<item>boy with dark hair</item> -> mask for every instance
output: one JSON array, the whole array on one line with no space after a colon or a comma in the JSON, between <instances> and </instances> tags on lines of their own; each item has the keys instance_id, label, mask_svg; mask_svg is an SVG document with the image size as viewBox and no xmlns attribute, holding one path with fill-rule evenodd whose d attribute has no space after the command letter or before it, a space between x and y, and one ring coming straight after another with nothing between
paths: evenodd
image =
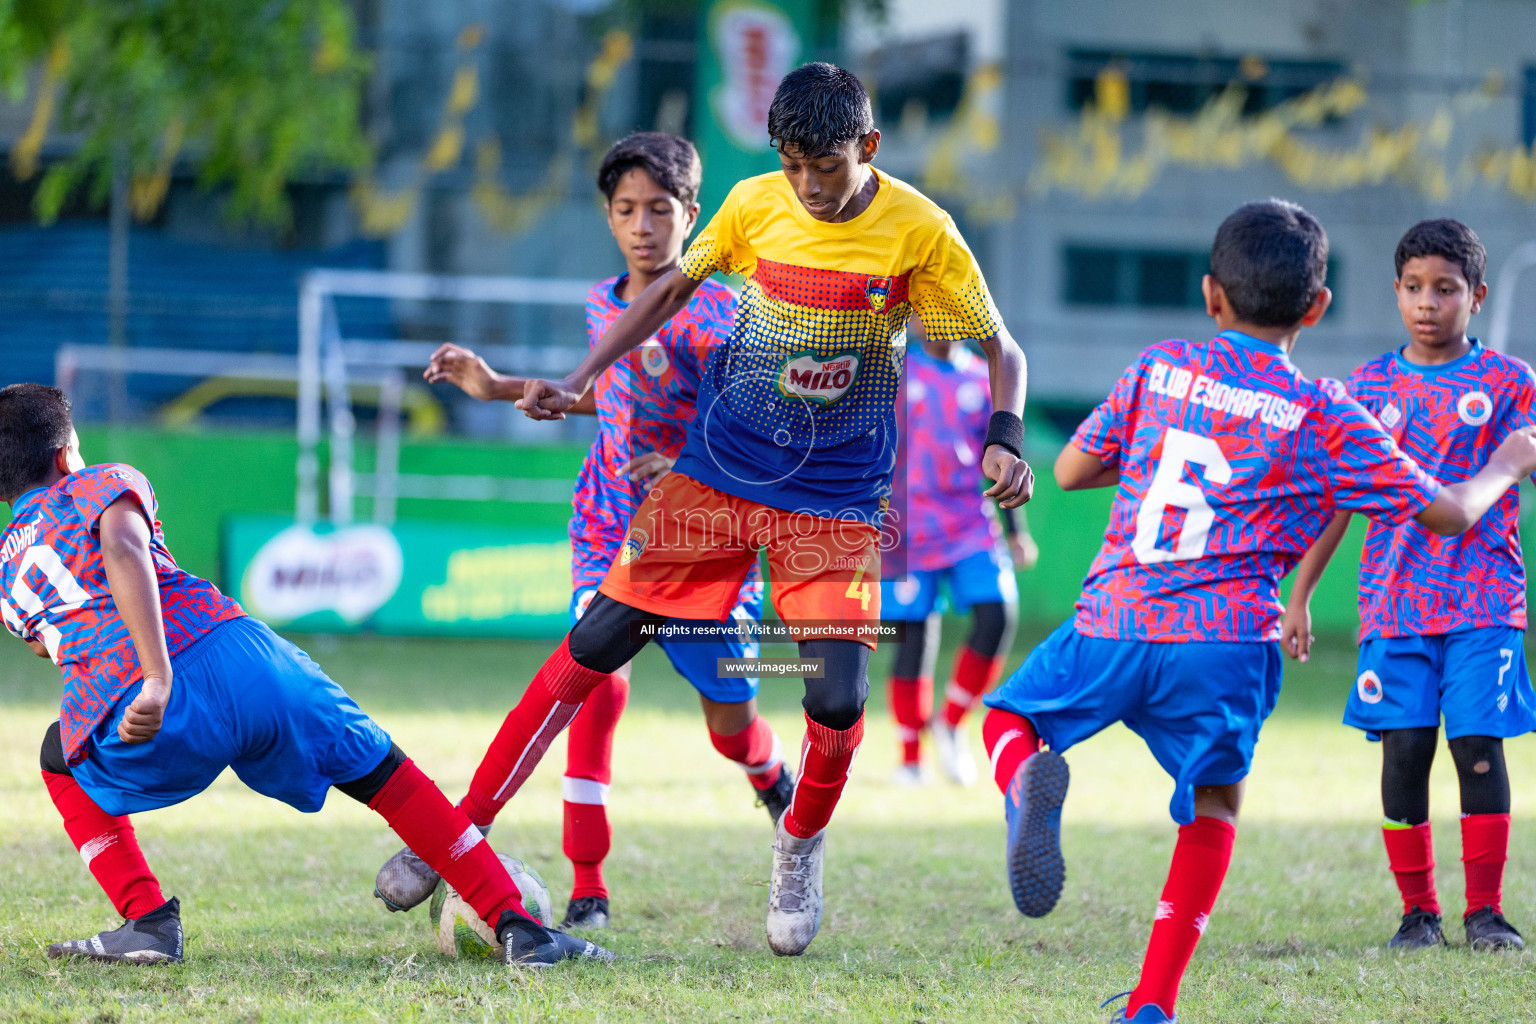
<instances>
[{"instance_id":1,"label":"boy with dark hair","mask_svg":"<svg viewBox=\"0 0 1536 1024\"><path fill-rule=\"evenodd\" d=\"M703 361L729 335L736 308L725 286L706 281L683 311L637 350L620 359L595 381L592 392L569 411L597 414L600 428L577 479L570 530L573 558L572 624L582 616L619 551L633 514L651 483L669 470L683 446L687 421L692 420ZM588 342L593 348L632 300L661 275L676 267L697 216L701 167L690 142L662 132L634 133L613 146L602 162L597 175L610 228L626 262L626 273L593 286L587 300ZM677 670L696 687L713 746L742 769L775 824L789 803L795 780L783 761L780 740L756 709L757 678L717 678L717 660L757 657L758 641L740 634L739 627L762 619L762 575L755 569L743 583L728 626L688 622L689 638L659 644ZM571 722L564 779L564 851L573 864L574 883L564 927L606 927L610 914L609 893L601 869L612 842L605 806L612 775L612 742L630 690L630 668L626 663L593 690ZM431 382L449 381L479 400L515 401L523 397L526 378L498 374L469 349L446 343L435 353L424 376ZM377 875L376 892L392 910L407 910L431 896L438 875L406 847L389 860ZM467 807L484 833L496 809ZM501 798L510 799L527 775L513 776Z\"/></svg>"},{"instance_id":2,"label":"boy with dark hair","mask_svg":"<svg viewBox=\"0 0 1536 1024\"><path fill-rule=\"evenodd\" d=\"M1369 524L1360 567L1359 610L1362 623L1358 674L1343 720L1382 742L1383 837L1405 913L1389 947L1424 948L1445 942L1433 876L1434 860L1429 819L1429 782L1441 716L1459 780L1466 905L1462 923L1471 949L1524 948L1522 936L1502 917L1501 894L1510 823L1510 786L1502 739L1536 730L1536 701L1525 659L1526 581L1519 539L1519 487L1511 486L1475 527L1459 537L1441 538L1413 522ZM1446 219L1420 222L1397 245L1395 291L1408 342L1355 370L1345 386L1418 464L1444 481L1466 480L1505 437L1531 422L1536 389L1530 366L1518 358L1487 350L1465 332L1486 297L1486 253L1477 235L1463 223ZM1281 648L1305 660L1311 643L1309 599L1348 525L1349 513L1341 510L1301 563L1287 609Z\"/></svg>"},{"instance_id":3,"label":"boy with dark hair","mask_svg":"<svg viewBox=\"0 0 1536 1024\"><path fill-rule=\"evenodd\" d=\"M888 701L897 729L901 760L892 778L899 785L924 785L930 780L920 757L922 732L931 733L938 762L947 779L959 785L973 785L978 775L963 720L1000 676L1017 620L1018 600L1015 565L1029 569L1037 553L1022 510L1002 508L995 517L980 493L978 463L991 412L986 364L958 340L929 338L916 317L910 322L902 432L904 472L896 505L906 516L895 524L905 575L881 582L882 618L909 623L907 635L897 646L888 683ZM934 716L934 672L941 636L943 610L949 607L972 618L971 630L957 652L940 711Z\"/></svg>"},{"instance_id":4,"label":"boy with dark hair","mask_svg":"<svg viewBox=\"0 0 1536 1024\"><path fill-rule=\"evenodd\" d=\"M635 298L573 374L561 381L530 380L518 405L534 419L560 418L580 401L599 374L662 327L717 270L746 276L732 338L711 352L699 385L698 410L673 471L656 483L636 512L620 553L584 616L536 676L483 759L465 803L472 815L494 813L507 780L529 769L603 678L633 657L668 617L725 619L760 552L766 550L775 607L808 662L805 682L806 738L794 800L777 825L767 922L768 944L778 955L799 955L815 937L821 918L825 831L862 737L868 660L879 615L879 530L889 498L896 448L894 413L904 354L904 324L917 311L932 336L977 340L991 365L994 413L981 468L996 483L987 493L1014 507L1029 500L1033 478L1021 457L1024 356L1002 326L975 262L948 216L914 189L870 167L879 145L867 93L853 75L830 64L808 64L788 74L777 88L767 122L783 171L740 181L680 263Z\"/></svg>"},{"instance_id":5,"label":"boy with dark hair","mask_svg":"<svg viewBox=\"0 0 1536 1024\"><path fill-rule=\"evenodd\" d=\"M12 520L0 536L0 614L7 629L60 667L65 681L61 717L46 731L41 752L42 776L72 841L126 923L113 931L48 946L48 954L141 964L179 962L183 956L179 901L165 899L136 842L129 814L179 803L204 789L228 766L251 788L305 811L319 811L331 786L374 809L460 892L504 944L505 962L541 966L572 957L612 958L604 949L543 927L527 916L514 882L470 822L315 663L206 582L179 568L165 546L153 491L145 477L126 465L84 466L63 392L37 383L0 388L0 498L12 506Z\"/></svg>"},{"instance_id":6,"label":"boy with dark hair","mask_svg":"<svg viewBox=\"0 0 1536 1024\"><path fill-rule=\"evenodd\" d=\"M1008 820L1007 866L1016 906L1028 916L1047 914L1061 893L1060 812L1069 777L1062 752L1119 720L1138 733L1176 784L1169 811L1181 827L1138 984L1114 1020L1170 1022L1182 975L1206 925L1230 861L1237 818L1257 736L1279 693L1280 582L1341 508L1395 523L1411 518L1445 537L1464 532L1518 480L1536 469L1536 429L1516 431L1492 454L1485 469L1463 482L1443 486L1419 468L1336 381L1309 382L1288 360L1299 333L1320 319L1332 296L1324 285L1328 246L1322 226L1300 206L1273 199L1242 206L1219 226L1203 288L1207 310L1221 332L1208 343L1168 340L1149 347L1077 431L1054 467L1062 489L1118 487L1103 548L1090 571L1074 619L1060 626L991 697L984 731Z\"/></svg>"}]
</instances>

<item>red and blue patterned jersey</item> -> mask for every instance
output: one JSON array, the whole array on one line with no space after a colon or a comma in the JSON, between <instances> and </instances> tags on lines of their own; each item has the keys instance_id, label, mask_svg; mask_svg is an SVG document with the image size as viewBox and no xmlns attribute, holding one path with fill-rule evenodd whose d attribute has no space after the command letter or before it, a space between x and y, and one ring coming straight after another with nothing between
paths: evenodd
<instances>
[{"instance_id":1,"label":"red and blue patterned jersey","mask_svg":"<svg viewBox=\"0 0 1536 1024\"><path fill-rule=\"evenodd\" d=\"M1376 522L1369 524L1360 571L1359 602L1363 639L1443 634L1495 625L1526 629L1526 582L1518 528L1519 492L1514 486L1470 529L1457 537L1439 537L1411 519L1394 526ZM1485 465L1490 454L1511 432L1531 422L1536 393L1531 367L1522 360L1474 345L1471 351L1452 362L1436 366L1414 365L1395 350L1361 366L1347 381L1348 392L1381 422L1408 456L1441 481L1452 484L1470 478Z\"/></svg>"},{"instance_id":2,"label":"red and blue patterned jersey","mask_svg":"<svg viewBox=\"0 0 1536 1024\"><path fill-rule=\"evenodd\" d=\"M953 361L938 360L914 346L906 362L906 399L902 435L905 488L898 482L896 508L901 509L903 497L907 527L901 530L908 570L931 571L952 567L976 552L989 550L1000 538L999 525L981 491L987 484L980 465L991 412L990 383L986 362L966 349L959 349Z\"/></svg>"},{"instance_id":3,"label":"red and blue patterned jersey","mask_svg":"<svg viewBox=\"0 0 1536 1024\"><path fill-rule=\"evenodd\" d=\"M576 484L569 534L572 544L573 590L600 584L621 547L633 513L644 496L644 483L631 481L618 470L635 456L654 451L676 460L684 443L688 423L692 420L703 364L712 349L729 336L735 321L735 301L728 288L708 280L700 285L689 303L655 335L601 374L593 386L599 432L584 460ZM589 345L594 346L629 304L617 297L624 276L603 281L590 290L586 305ZM761 588L761 580L754 574L748 585Z\"/></svg>"},{"instance_id":4,"label":"red and blue patterned jersey","mask_svg":"<svg viewBox=\"0 0 1536 1024\"><path fill-rule=\"evenodd\" d=\"M1308 382L1276 345L1228 330L1205 344L1173 339L1153 345L1123 374L1110 395L1075 432L1073 445L1119 469L1120 480L1104 542L1077 605L1076 630L1087 636L1160 642L1271 641L1280 638L1279 582L1299 561L1339 508L1397 524L1432 503L1440 485L1413 462L1337 381Z\"/></svg>"},{"instance_id":5,"label":"red and blue patterned jersey","mask_svg":"<svg viewBox=\"0 0 1536 1024\"><path fill-rule=\"evenodd\" d=\"M64 688L60 720L64 754L69 765L78 764L88 755L88 736L141 673L135 648L110 594L97 526L105 509L124 494L134 495L152 523L151 555L157 573L168 652L174 656L222 622L245 614L242 608L209 583L180 569L166 547L153 490L145 477L127 465L107 464L84 468L49 487L32 490L14 502L11 522L0 536L0 610L7 629L19 637L41 639L63 674Z\"/></svg>"}]
</instances>

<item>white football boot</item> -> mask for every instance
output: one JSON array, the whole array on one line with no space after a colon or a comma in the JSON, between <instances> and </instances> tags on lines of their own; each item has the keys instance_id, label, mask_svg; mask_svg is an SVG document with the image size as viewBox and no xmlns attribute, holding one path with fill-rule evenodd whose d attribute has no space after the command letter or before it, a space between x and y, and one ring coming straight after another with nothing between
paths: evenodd
<instances>
[{"instance_id":1,"label":"white football boot","mask_svg":"<svg viewBox=\"0 0 1536 1024\"><path fill-rule=\"evenodd\" d=\"M925 766L918 764L902 764L892 771L890 780L893 785L908 788L919 788L929 785L933 781L930 773Z\"/></svg>"},{"instance_id":2,"label":"white football boot","mask_svg":"<svg viewBox=\"0 0 1536 1024\"><path fill-rule=\"evenodd\" d=\"M936 757L945 775L957 785L970 786L977 782L978 770L968 739L967 731L964 725L951 727L940 718L934 720L931 726L931 732L934 743Z\"/></svg>"},{"instance_id":3,"label":"white football boot","mask_svg":"<svg viewBox=\"0 0 1536 1024\"><path fill-rule=\"evenodd\" d=\"M391 912L407 911L430 898L440 879L440 875L408 847L403 847L384 863L377 875L374 895L381 900ZM488 836L491 826L476 826L482 836Z\"/></svg>"},{"instance_id":4,"label":"white football boot","mask_svg":"<svg viewBox=\"0 0 1536 1024\"><path fill-rule=\"evenodd\" d=\"M806 839L797 838L786 832L782 819L776 830L766 927L769 946L777 956L796 956L804 952L818 932L823 910L823 874L826 829Z\"/></svg>"}]
</instances>

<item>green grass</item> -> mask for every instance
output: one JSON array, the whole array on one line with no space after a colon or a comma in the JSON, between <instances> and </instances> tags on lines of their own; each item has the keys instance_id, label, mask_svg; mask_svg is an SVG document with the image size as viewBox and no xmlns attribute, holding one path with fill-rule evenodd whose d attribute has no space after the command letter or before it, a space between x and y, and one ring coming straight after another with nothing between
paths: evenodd
<instances>
[{"instance_id":1,"label":"green grass","mask_svg":"<svg viewBox=\"0 0 1536 1024\"><path fill-rule=\"evenodd\" d=\"M390 916L370 895L373 872L398 843L374 815L340 795L313 817L256 796L227 775L194 801L137 819L140 838L168 893L183 898L188 963L160 971L45 960L44 944L115 925L112 912L66 839L36 773L37 742L56 713L57 674L15 643L0 650L0 1021L839 1021L963 1022L1103 1020L1097 1002L1133 985L1175 834L1166 812L1171 785L1136 739L1118 727L1070 752L1074 781L1064 818L1069 881L1059 909L1042 922L1015 913L1002 878L1000 800L991 785L906 791L886 784L895 746L877 686L867 739L831 834L823 931L806 956L784 961L769 954L762 935L770 829L739 774L711 751L690 692L655 651L641 655L630 709L619 731L611 812L616 837L608 871L616 916L604 940L624 957L615 968L575 965L535 976L440 957L432 945L422 911ZM1337 722L1353 672L1353 650L1335 640L1290 678L1260 745L1233 865L1214 918L1184 985L1182 1021L1485 1021L1526 1019L1536 988L1536 957L1472 954L1460 946L1409 958L1382 949L1399 913L1378 836L1377 749ZM485 744L549 644L307 638L305 644L452 797L462 792ZM560 851L559 746L499 823L494 842L539 867L562 907L571 876ZM1515 924L1536 926L1536 852L1531 844L1536 747L1523 738L1508 745L1517 803L1506 909ZM1457 908L1462 892L1454 778L1445 755L1435 769L1433 804L1445 905ZM798 683L767 683L763 704L790 747L799 742ZM1038 631L1014 645L1023 654Z\"/></svg>"}]
</instances>

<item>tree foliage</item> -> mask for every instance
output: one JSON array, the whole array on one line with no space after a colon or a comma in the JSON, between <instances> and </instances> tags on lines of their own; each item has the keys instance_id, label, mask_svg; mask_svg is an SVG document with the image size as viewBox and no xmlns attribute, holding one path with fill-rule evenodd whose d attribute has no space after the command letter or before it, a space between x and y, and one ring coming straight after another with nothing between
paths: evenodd
<instances>
[{"instance_id":1,"label":"tree foliage","mask_svg":"<svg viewBox=\"0 0 1536 1024\"><path fill-rule=\"evenodd\" d=\"M345 0L0 0L0 78L15 100L32 95L33 127L12 151L12 165L21 178L34 172L45 136L64 142L47 166L37 194L37 212L45 222L56 216L72 190L84 186L96 203L108 195L115 162L125 160L133 181L133 206L141 217L154 212L179 155L193 158L203 185L229 187L231 216L282 225L289 216L285 185L297 175L366 164L369 154L359 115L368 62L355 48L353 16Z\"/></svg>"}]
</instances>

